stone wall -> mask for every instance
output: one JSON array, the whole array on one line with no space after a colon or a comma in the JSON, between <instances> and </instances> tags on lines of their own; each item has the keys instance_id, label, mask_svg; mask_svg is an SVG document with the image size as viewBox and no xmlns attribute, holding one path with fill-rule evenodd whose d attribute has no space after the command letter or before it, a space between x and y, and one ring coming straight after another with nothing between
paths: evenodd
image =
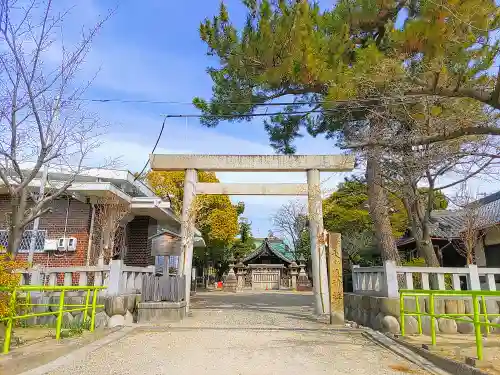
<instances>
[{"instance_id":1,"label":"stone wall","mask_svg":"<svg viewBox=\"0 0 500 375\"><path fill-rule=\"evenodd\" d=\"M96 308L95 328L111 328L119 326L129 325L137 321L137 307L140 302L141 294L128 294L130 295L112 296L99 296L96 304L105 306ZM27 325L39 325L55 327L57 319L57 313L59 301L59 295L32 296L32 303L36 304L39 303L55 305L50 307L40 306L34 307L33 312L53 312L54 314L38 317L34 317L27 320ZM82 324L84 313L81 311L63 312L63 328L69 328ZM65 305L85 305L85 294L75 293L65 297ZM65 306L64 310L72 310L71 306ZM90 320L91 308L88 309L88 317Z\"/></svg>"},{"instance_id":2,"label":"stone wall","mask_svg":"<svg viewBox=\"0 0 500 375\"><path fill-rule=\"evenodd\" d=\"M360 325L367 326L383 332L400 333L400 306L399 299L391 298L362 295L351 293L344 293L344 302L345 316L346 320L353 321ZM435 298L435 313L440 314L472 314L472 299L441 299ZM472 323L472 317L464 316L462 318L466 320L470 320L470 323L464 322L457 322L451 319L443 318L436 319L435 327L437 333L442 333L451 334L460 333L465 334L474 332L474 327ZM418 324L416 316L405 316L405 334L412 334L418 333ZM488 314L499 314L500 310L500 300L486 300L486 310ZM430 317L422 316L422 326L423 334L430 335ZM419 297L419 303L420 311L429 312L429 302L427 297ZM415 298L405 300L405 311L416 311L416 303ZM500 316L487 317L492 322L500 325ZM491 332L500 334L500 329L496 328L491 328Z\"/></svg>"}]
</instances>

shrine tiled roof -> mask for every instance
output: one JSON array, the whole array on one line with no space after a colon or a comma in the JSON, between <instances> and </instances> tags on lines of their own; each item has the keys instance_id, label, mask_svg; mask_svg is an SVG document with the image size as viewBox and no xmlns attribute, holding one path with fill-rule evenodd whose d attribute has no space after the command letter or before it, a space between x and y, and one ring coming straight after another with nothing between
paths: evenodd
<instances>
[{"instance_id":1,"label":"shrine tiled roof","mask_svg":"<svg viewBox=\"0 0 500 375\"><path fill-rule=\"evenodd\" d=\"M281 240L267 239L266 237L262 242L258 248L246 256L241 262L245 263L257 257L266 251L273 253L274 255L282 260L287 263L290 263L295 260L294 254L288 246Z\"/></svg>"}]
</instances>

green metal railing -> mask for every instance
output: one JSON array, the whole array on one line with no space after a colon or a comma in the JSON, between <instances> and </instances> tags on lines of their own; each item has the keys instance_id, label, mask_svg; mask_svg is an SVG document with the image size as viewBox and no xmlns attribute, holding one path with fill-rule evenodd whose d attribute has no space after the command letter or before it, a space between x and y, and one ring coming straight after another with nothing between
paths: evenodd
<instances>
[{"instance_id":1,"label":"green metal railing","mask_svg":"<svg viewBox=\"0 0 500 375\"><path fill-rule=\"evenodd\" d=\"M5 354L9 352L13 326L15 321L37 317L57 315L56 326L56 333L55 338L59 340L61 336L61 331L64 312L83 312L83 316L82 323L86 323L89 316L90 309L90 331L94 331L96 308L104 307L104 305L97 305L98 292L107 287L101 286L35 286L19 286L15 288L10 288L0 287L0 292L10 294L10 302L9 306L10 315L4 318L0 318L0 322L7 322L7 324L3 346L3 353ZM59 292L59 301L57 304L31 303L31 292ZM86 292L85 300L85 304L65 304L65 292ZM57 307L57 311L22 313L19 314L18 308L23 308L23 310L28 310L34 307ZM18 298L18 293L26 293L25 303L16 303Z\"/></svg>"},{"instance_id":2,"label":"green metal railing","mask_svg":"<svg viewBox=\"0 0 500 375\"><path fill-rule=\"evenodd\" d=\"M401 334L405 337L405 316L416 316L418 323L418 333L422 335L422 316L429 316L431 321L430 324L431 342L434 347L436 344L436 328L435 326L437 318L445 318L452 319L459 322L473 323L474 329L477 353L477 359L483 360L483 343L481 329L484 325L487 336L491 327L500 328L500 324L491 323L488 319L490 317L500 316L500 314L488 314L487 310L486 299L494 297L500 300L500 291L466 291L444 290L400 290L400 304ZM455 314L435 314L435 297L452 297L456 299L472 299L472 307L473 313ZM408 297L414 297L416 311L405 311L405 299ZM429 312L421 311L419 297L429 297ZM472 318L472 322L462 318L466 316Z\"/></svg>"}]
</instances>

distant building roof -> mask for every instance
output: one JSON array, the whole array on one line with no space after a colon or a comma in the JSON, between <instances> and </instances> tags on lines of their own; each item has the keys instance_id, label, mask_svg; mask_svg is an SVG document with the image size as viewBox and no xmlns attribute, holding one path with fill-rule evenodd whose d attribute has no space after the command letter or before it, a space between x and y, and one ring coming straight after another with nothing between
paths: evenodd
<instances>
[{"instance_id":1,"label":"distant building roof","mask_svg":"<svg viewBox=\"0 0 500 375\"><path fill-rule=\"evenodd\" d=\"M261 242L260 246L255 250L246 256L241 262L246 263L266 252L270 252L279 258L287 263L290 263L295 260L295 255L287 245L281 239L273 238L267 238L263 239L254 239Z\"/></svg>"},{"instance_id":2,"label":"distant building roof","mask_svg":"<svg viewBox=\"0 0 500 375\"><path fill-rule=\"evenodd\" d=\"M460 238L460 234L464 229L464 218L462 210L436 210L431 213L431 220L430 233L432 238L453 239ZM490 195L471 203L477 206L477 214L481 219L481 227L488 227L500 223L500 191ZM406 235L397 240L397 246L401 246L413 242L414 238L409 235Z\"/></svg>"}]
</instances>

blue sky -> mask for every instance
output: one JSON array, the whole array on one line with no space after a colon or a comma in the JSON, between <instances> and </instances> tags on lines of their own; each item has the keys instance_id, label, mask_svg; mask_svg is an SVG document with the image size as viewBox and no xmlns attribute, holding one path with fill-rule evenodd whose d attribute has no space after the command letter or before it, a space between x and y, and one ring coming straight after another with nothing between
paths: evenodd
<instances>
[{"instance_id":1,"label":"blue sky","mask_svg":"<svg viewBox=\"0 0 500 375\"><path fill-rule=\"evenodd\" d=\"M171 101L190 103L195 96L210 98L211 80L204 70L217 62L206 56L206 49L198 34L199 23L206 17L212 17L218 10L220 0L176 1L150 0L141 2L128 0L79 0L66 21L65 39L70 40L82 25L90 27L111 8L116 8L116 12L106 23L95 40L78 77L82 82L95 77L92 85L84 96L88 98L107 98L127 100ZM101 120L110 126L104 138L104 146L92 157L95 164L106 157L121 158L121 168L137 172L141 169L155 141L163 119L162 114L197 113L190 104L161 105L157 104L89 103L89 109L98 113ZM157 152L162 153L239 154L273 154L261 118L249 123L223 123L214 129L203 128L196 119L168 119ZM296 197L235 197L234 201L243 200L246 204L245 216L251 219L255 236L265 236L272 227L270 216L286 201ZM218 173L221 182L305 182L305 174L289 173ZM325 154L338 153L331 141L320 138L316 139L306 136L297 142L299 154ZM322 175L324 195L330 192L348 173L326 174ZM226 1L232 19L239 23L245 19L240 0ZM483 187L485 183L480 182L475 190L491 190ZM73 5L75 1L65 0L69 4Z\"/></svg>"},{"instance_id":2,"label":"blue sky","mask_svg":"<svg viewBox=\"0 0 500 375\"><path fill-rule=\"evenodd\" d=\"M206 55L206 49L198 34L199 23L206 17L211 17L218 11L219 0L180 2L152 0L142 2L107 0L82 0L72 9L67 21L69 31L74 30L76 25L92 26L108 9L118 6L113 16L107 21L94 42L79 76L81 80L91 79L97 73L92 85L83 97L90 98L108 98L130 100L172 101L190 103L195 96L210 98L211 80L205 71L207 66L217 63ZM96 152L92 159L96 163L106 157L120 157L121 167L136 171L141 169L154 143L163 120L162 114L197 113L191 105L179 104L166 105L152 104L90 103L89 108L97 113L103 122L109 124L103 147ZM250 154L273 154L261 118L249 123L223 123L214 129L203 128L196 119L169 119L157 152L173 153ZM246 204L245 216L250 218L255 236L265 236L272 227L270 216L285 202L296 197L246 197L232 197L233 201L243 200ZM219 173L218 177L224 182L305 182L305 173ZM339 153L333 147L333 143L322 138L305 137L298 142L298 154ZM347 174L326 174L322 175L324 194L333 189ZM239 0L230 0L229 7L231 17L241 23L245 17Z\"/></svg>"}]
</instances>

